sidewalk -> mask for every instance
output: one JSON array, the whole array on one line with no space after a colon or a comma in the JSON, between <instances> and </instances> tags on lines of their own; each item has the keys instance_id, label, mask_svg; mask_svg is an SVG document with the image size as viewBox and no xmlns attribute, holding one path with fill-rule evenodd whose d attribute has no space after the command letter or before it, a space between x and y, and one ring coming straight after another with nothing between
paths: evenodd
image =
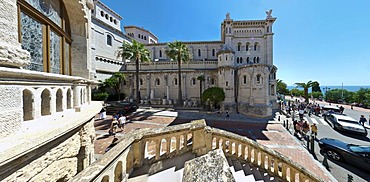
<instances>
[{"instance_id":1,"label":"sidewalk","mask_svg":"<svg viewBox=\"0 0 370 182\"><path fill-rule=\"evenodd\" d=\"M188 112L183 110L177 112L156 110L152 109L152 111L138 111L144 113L127 118L132 121L126 125L123 132L118 132L117 137L121 136L137 128L155 128L184 123L197 119L205 119L209 126L218 128L233 132L251 139L270 148L279 152L295 161L314 174L325 181L336 181L328 171L317 161L311 155L294 136L291 135L277 120L277 118L265 119L267 118L253 118L240 114L230 114L230 118L226 119L225 114L218 115L216 112L211 114L192 111ZM95 144L95 152L98 154L103 154L105 149L110 145L113 140L113 136L106 137L102 134L107 133L110 125L110 120L100 120L95 123L97 133L97 140Z\"/></svg>"}]
</instances>

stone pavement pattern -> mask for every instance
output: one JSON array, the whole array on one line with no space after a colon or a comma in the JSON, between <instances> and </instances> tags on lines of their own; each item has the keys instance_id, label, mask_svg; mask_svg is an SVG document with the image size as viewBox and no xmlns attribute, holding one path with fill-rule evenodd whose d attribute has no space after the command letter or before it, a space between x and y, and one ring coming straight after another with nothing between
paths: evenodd
<instances>
[{"instance_id":1,"label":"stone pavement pattern","mask_svg":"<svg viewBox=\"0 0 370 182\"><path fill-rule=\"evenodd\" d=\"M208 126L218 128L245 136L281 153L285 156L290 158L325 181L336 181L326 170L319 162L315 160L296 138L286 131L286 130L280 123L275 121L274 118L266 119L256 118L252 118L239 114L231 114L230 118L226 119L224 115L221 114L220 116L216 113L209 114L205 113L178 111L180 112L173 112L157 110L146 111L140 110L136 113L127 117L129 121L122 132L118 129L116 136L118 138L126 133L139 128L155 128L184 123L197 119L205 119ZM97 137L95 144L95 154L104 154L105 150L114 140L113 136L107 136L111 120L111 116L108 116L108 118L104 120L96 120L95 125Z\"/></svg>"}]
</instances>

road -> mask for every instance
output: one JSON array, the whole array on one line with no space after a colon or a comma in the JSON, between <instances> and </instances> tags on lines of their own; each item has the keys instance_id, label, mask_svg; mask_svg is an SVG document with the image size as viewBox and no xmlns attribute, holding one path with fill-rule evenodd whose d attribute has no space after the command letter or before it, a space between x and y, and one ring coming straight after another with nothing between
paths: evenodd
<instances>
[{"instance_id":1,"label":"road","mask_svg":"<svg viewBox=\"0 0 370 182\"><path fill-rule=\"evenodd\" d=\"M305 115L306 120L311 124L316 123L318 127L318 139L323 138L332 138L340 140L349 143L360 145L370 145L370 129L368 129L368 134L366 137L353 134L349 134L341 132L335 130L321 117L316 116L312 115L309 117ZM329 170L334 177L339 181L349 181L348 179L352 177L354 182L370 181L370 174L367 172L350 165L343 162L333 162L330 160L328 160ZM358 108L350 109L350 106L342 105L345 107L344 114L345 114L357 120L359 120L361 114L365 115L367 119L370 113L367 109ZM322 162L324 157L320 152L320 149L317 142L315 142L315 156L318 161ZM306 143L303 139L301 144L306 145ZM285 117L281 116L281 121L285 120ZM324 105L328 103L320 102L319 104ZM293 129L291 126L291 132Z\"/></svg>"}]
</instances>

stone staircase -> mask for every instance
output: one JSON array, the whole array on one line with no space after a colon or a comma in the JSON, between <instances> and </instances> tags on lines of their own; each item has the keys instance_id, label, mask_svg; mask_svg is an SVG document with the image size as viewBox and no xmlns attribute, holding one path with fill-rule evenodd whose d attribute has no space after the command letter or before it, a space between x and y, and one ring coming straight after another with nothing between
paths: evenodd
<instances>
[{"instance_id":1,"label":"stone staircase","mask_svg":"<svg viewBox=\"0 0 370 182\"><path fill-rule=\"evenodd\" d=\"M128 182L142 182L146 181L151 182L158 182L169 181L174 182L195 181L193 179L198 179L198 181L202 181L206 179L205 181L209 181L209 176L215 175L218 182L221 175L219 171L212 172L212 168L219 167L219 170L226 169L226 173L228 172L230 174L226 181L245 182L274 182L283 181L283 180L270 176L267 172L251 165L244 161L241 161L235 158L229 157L225 157L222 151L214 150L203 156L195 158L195 155L190 152L188 152L182 155L168 159L156 162L151 164L147 163L141 167L135 170L129 175ZM186 166L199 158L203 158L213 152L213 153L217 153L213 155L219 155L216 161L224 160L224 165L215 165L212 159L204 159L200 163L210 163L212 164L207 166L207 164L204 167L202 164L196 163L192 167ZM203 177L201 178L195 174L189 174L186 170L191 170L190 173L194 173L193 170L197 170L201 168L209 173L205 174L203 170L199 174ZM188 179L183 179L186 175Z\"/></svg>"}]
</instances>

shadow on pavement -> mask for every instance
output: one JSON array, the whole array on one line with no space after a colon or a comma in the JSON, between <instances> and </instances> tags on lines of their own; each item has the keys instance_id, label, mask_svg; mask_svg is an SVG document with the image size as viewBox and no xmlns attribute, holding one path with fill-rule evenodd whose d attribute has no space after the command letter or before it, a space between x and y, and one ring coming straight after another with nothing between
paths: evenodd
<instances>
[{"instance_id":1,"label":"shadow on pavement","mask_svg":"<svg viewBox=\"0 0 370 182\"><path fill-rule=\"evenodd\" d=\"M332 159L328 157L328 161L329 160L333 163L351 172L360 177L366 181L370 181L370 168L369 170L368 168L369 172L366 172L365 170L355 166L353 166L344 162L340 162L333 160ZM323 150L320 150L320 154L323 155L325 155L324 154ZM350 176L350 174L347 175Z\"/></svg>"}]
</instances>

